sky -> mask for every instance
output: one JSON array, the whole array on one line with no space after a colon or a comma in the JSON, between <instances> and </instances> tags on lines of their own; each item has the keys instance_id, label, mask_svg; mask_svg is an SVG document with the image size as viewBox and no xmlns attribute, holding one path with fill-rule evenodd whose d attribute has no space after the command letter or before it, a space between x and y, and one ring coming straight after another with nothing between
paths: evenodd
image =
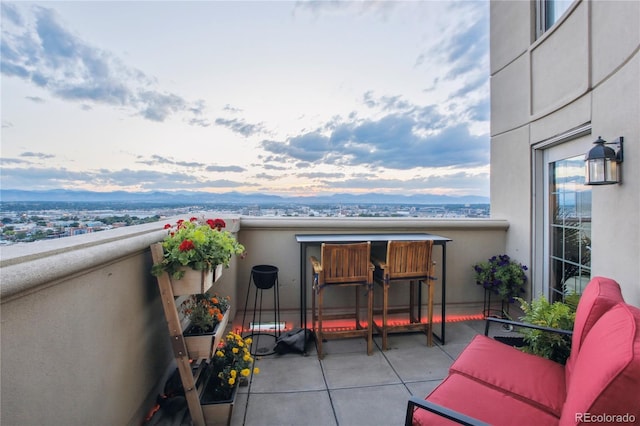
<instances>
[{"instance_id":1,"label":"sky","mask_svg":"<svg viewBox=\"0 0 640 426\"><path fill-rule=\"evenodd\" d=\"M375 193L404 194L489 195L489 6L487 1L128 1L1 2L1 111L1 189L83 189L97 191L187 191L263 193L285 196Z\"/></svg>"}]
</instances>

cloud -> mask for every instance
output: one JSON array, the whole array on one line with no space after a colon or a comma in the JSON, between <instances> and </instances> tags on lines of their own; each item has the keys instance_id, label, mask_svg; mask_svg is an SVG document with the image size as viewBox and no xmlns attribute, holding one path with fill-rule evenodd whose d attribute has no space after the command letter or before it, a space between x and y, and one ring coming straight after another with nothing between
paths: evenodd
<instances>
[{"instance_id":1,"label":"cloud","mask_svg":"<svg viewBox=\"0 0 640 426\"><path fill-rule=\"evenodd\" d=\"M229 128L229 129L246 137L252 136L253 135L264 131L264 126L262 123L254 124L247 123L242 119L229 119L219 118L215 120L215 124L225 127Z\"/></svg>"},{"instance_id":2,"label":"cloud","mask_svg":"<svg viewBox=\"0 0 640 426\"><path fill-rule=\"evenodd\" d=\"M485 165L489 163L489 135L476 136L471 134L467 124L459 123L450 123L432 107L417 108L409 114L392 113L377 119L369 119L354 123L345 123L326 133L315 131L290 138L284 141L264 140L261 146L267 151L278 156L279 160L290 159L311 163L341 166L350 166L361 165L405 170L420 167L446 167L451 166L463 168Z\"/></svg>"},{"instance_id":3,"label":"cloud","mask_svg":"<svg viewBox=\"0 0 640 426\"><path fill-rule=\"evenodd\" d=\"M29 165L33 163L30 161L20 159L12 158L0 158L0 165L5 166L10 165L14 165L18 164L23 165ZM3 170L2 175L4 175L4 171ZM5 183L7 182L2 182Z\"/></svg>"},{"instance_id":4,"label":"cloud","mask_svg":"<svg viewBox=\"0 0 640 426\"><path fill-rule=\"evenodd\" d=\"M328 14L351 13L355 12L358 15L369 13L375 14L385 21L396 6L393 1L378 0L358 1L330 0L302 0L295 3L294 14L300 11L309 11L316 17Z\"/></svg>"},{"instance_id":5,"label":"cloud","mask_svg":"<svg viewBox=\"0 0 640 426\"><path fill-rule=\"evenodd\" d=\"M44 103L45 101L43 98L35 96L26 96L25 98L35 103Z\"/></svg>"},{"instance_id":6,"label":"cloud","mask_svg":"<svg viewBox=\"0 0 640 426\"><path fill-rule=\"evenodd\" d=\"M24 152L20 154L20 157L31 157L41 159L48 159L55 158L55 155L49 154L30 152Z\"/></svg>"},{"instance_id":7,"label":"cloud","mask_svg":"<svg viewBox=\"0 0 640 426\"><path fill-rule=\"evenodd\" d=\"M318 172L315 172L311 173L301 173L296 176L315 179L342 179L346 176L345 175L344 173L332 173Z\"/></svg>"},{"instance_id":8,"label":"cloud","mask_svg":"<svg viewBox=\"0 0 640 426\"><path fill-rule=\"evenodd\" d=\"M447 62L452 66L447 77L453 78L477 69L478 64L484 62L489 49L488 28L489 23L487 19L477 19L472 25L464 29L464 31L454 34L453 37L447 38L447 42L443 43L438 46L440 53L447 56Z\"/></svg>"},{"instance_id":9,"label":"cloud","mask_svg":"<svg viewBox=\"0 0 640 426\"><path fill-rule=\"evenodd\" d=\"M154 88L154 79L135 69L129 68L110 52L90 45L64 27L53 10L42 7L35 7L29 10L32 14L23 19L17 8L2 3L3 17L1 73L6 76L20 78L46 90L55 97L74 102L103 104L131 109L147 120L161 122L177 114L187 114L187 123L198 126L208 126L209 122L201 117L205 106L203 101L189 102L177 94L165 92Z\"/></svg>"},{"instance_id":10,"label":"cloud","mask_svg":"<svg viewBox=\"0 0 640 426\"><path fill-rule=\"evenodd\" d=\"M348 179L332 180L327 180L322 182L328 189L341 190L393 190L401 187L404 193L421 193L426 191L436 193L446 188L448 193L469 195L470 194L485 195L489 186L489 173L472 174L467 172L460 172L447 175L437 175L426 177L418 177L408 180L377 178L372 176L368 177L356 177Z\"/></svg>"},{"instance_id":11,"label":"cloud","mask_svg":"<svg viewBox=\"0 0 640 426\"><path fill-rule=\"evenodd\" d=\"M178 161L172 158L158 155L153 155L148 159L139 158L136 163L150 166L163 165L168 165L182 167L190 169L199 169L208 172L235 173L239 173L247 170L239 166L215 165L210 165L206 163L189 161Z\"/></svg>"},{"instance_id":12,"label":"cloud","mask_svg":"<svg viewBox=\"0 0 640 426\"><path fill-rule=\"evenodd\" d=\"M242 181L236 181L224 179L212 180L198 179L192 173L174 172L169 173L152 170L132 170L127 168L119 170L111 170L105 169L86 171L74 171L63 168L46 168L3 167L2 172L3 187L10 188L50 189L88 187L101 188L132 188L138 190L200 189L221 188L233 188L251 186L256 186ZM3 164L20 164L18 160L10 160L2 159Z\"/></svg>"},{"instance_id":13,"label":"cloud","mask_svg":"<svg viewBox=\"0 0 640 426\"><path fill-rule=\"evenodd\" d=\"M238 166L226 166L214 165L210 165L205 168L205 171L210 172L236 173L238 173L246 171L246 169L242 167Z\"/></svg>"},{"instance_id":14,"label":"cloud","mask_svg":"<svg viewBox=\"0 0 640 426\"><path fill-rule=\"evenodd\" d=\"M266 170L278 170L280 171L287 170L287 167L275 165L270 163L263 163L265 164L260 164L255 166L259 166L265 169Z\"/></svg>"},{"instance_id":15,"label":"cloud","mask_svg":"<svg viewBox=\"0 0 640 426\"><path fill-rule=\"evenodd\" d=\"M171 158L161 156L157 155L152 155L150 159L146 160L141 160L135 161L140 164L151 165L160 165L164 164L192 168L201 168L205 166L205 163L193 162L189 162L177 161Z\"/></svg>"},{"instance_id":16,"label":"cloud","mask_svg":"<svg viewBox=\"0 0 640 426\"><path fill-rule=\"evenodd\" d=\"M253 176L255 178L260 181L275 181L281 179L281 176L273 175L266 173L259 173Z\"/></svg>"}]
</instances>

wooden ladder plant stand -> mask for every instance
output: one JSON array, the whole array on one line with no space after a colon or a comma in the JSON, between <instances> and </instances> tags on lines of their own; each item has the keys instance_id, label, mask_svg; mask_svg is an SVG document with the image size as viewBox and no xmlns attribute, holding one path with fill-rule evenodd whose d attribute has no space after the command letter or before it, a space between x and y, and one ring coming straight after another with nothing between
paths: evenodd
<instances>
[{"instance_id":1,"label":"wooden ladder plant stand","mask_svg":"<svg viewBox=\"0 0 640 426\"><path fill-rule=\"evenodd\" d=\"M177 309L176 300L184 299L189 296L174 296L169 275L166 272L156 278L163 303L163 307L168 327L173 349L192 421L195 426L206 426L206 421L215 419L206 419L200 401L200 394L203 390L204 384L200 385L198 381L199 376L204 371L207 359L203 358L191 362L184 339L182 323ZM161 242L150 245L153 262L158 263L162 261L164 255ZM228 309L218 329L223 331L216 338L214 345L216 347L226 327L229 315Z\"/></svg>"}]
</instances>

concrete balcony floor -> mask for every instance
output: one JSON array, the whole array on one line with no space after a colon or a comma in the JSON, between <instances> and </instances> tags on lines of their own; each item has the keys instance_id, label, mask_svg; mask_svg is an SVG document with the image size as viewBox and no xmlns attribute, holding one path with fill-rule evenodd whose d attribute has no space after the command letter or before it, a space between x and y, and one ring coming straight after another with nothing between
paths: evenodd
<instances>
[{"instance_id":1,"label":"concrete balcony floor","mask_svg":"<svg viewBox=\"0 0 640 426\"><path fill-rule=\"evenodd\" d=\"M452 362L475 335L483 331L484 321L467 321L447 324L447 341L445 345L436 344L427 348L424 333L393 334L389 336L389 347L387 351L381 351L381 337L374 336L374 351L372 356L366 356L366 340L358 338L326 341L324 345L324 358L319 361L313 344L307 356L293 354L264 356L257 360L256 366L260 368L260 374L254 376L249 386L241 390L231 421L231 425L390 425L403 423L408 398L412 395L425 396L445 378Z\"/></svg>"},{"instance_id":2,"label":"concrete balcony floor","mask_svg":"<svg viewBox=\"0 0 640 426\"><path fill-rule=\"evenodd\" d=\"M451 364L474 336L484 332L484 320L468 320L446 323L446 345L441 345L436 338L432 347L427 347L425 334L419 333L389 334L389 350L382 351L381 336L374 335L374 350L371 356L366 355L366 341L361 338L330 340L324 343L324 359L318 360L315 344L310 342L307 355L291 353L283 355L256 356L256 366L260 369L260 373L252 377L248 386L239 388L230 424L234 426L297 425L382 425L403 424L407 401L411 395L425 396L445 378ZM187 411L182 422L159 421L155 424L191 424ZM272 341L269 337L261 337L268 347Z\"/></svg>"}]
</instances>

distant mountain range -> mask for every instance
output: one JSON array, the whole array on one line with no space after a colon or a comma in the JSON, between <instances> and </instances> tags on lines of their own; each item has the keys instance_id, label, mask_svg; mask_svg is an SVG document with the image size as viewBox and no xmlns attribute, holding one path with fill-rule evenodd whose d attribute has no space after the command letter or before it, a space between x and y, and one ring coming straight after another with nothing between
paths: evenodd
<instances>
[{"instance_id":1,"label":"distant mountain range","mask_svg":"<svg viewBox=\"0 0 640 426\"><path fill-rule=\"evenodd\" d=\"M326 196L310 196L286 197L257 193L246 193L230 192L219 194L186 191L176 192L129 192L123 191L105 192L62 190L28 191L22 190L0 189L0 202L35 202L42 201L65 202L119 202L169 204L238 204L246 205L305 204L450 204L489 204L489 198L480 196L463 196L433 195L428 194L407 196L403 195L370 193L364 194L337 194Z\"/></svg>"}]
</instances>

